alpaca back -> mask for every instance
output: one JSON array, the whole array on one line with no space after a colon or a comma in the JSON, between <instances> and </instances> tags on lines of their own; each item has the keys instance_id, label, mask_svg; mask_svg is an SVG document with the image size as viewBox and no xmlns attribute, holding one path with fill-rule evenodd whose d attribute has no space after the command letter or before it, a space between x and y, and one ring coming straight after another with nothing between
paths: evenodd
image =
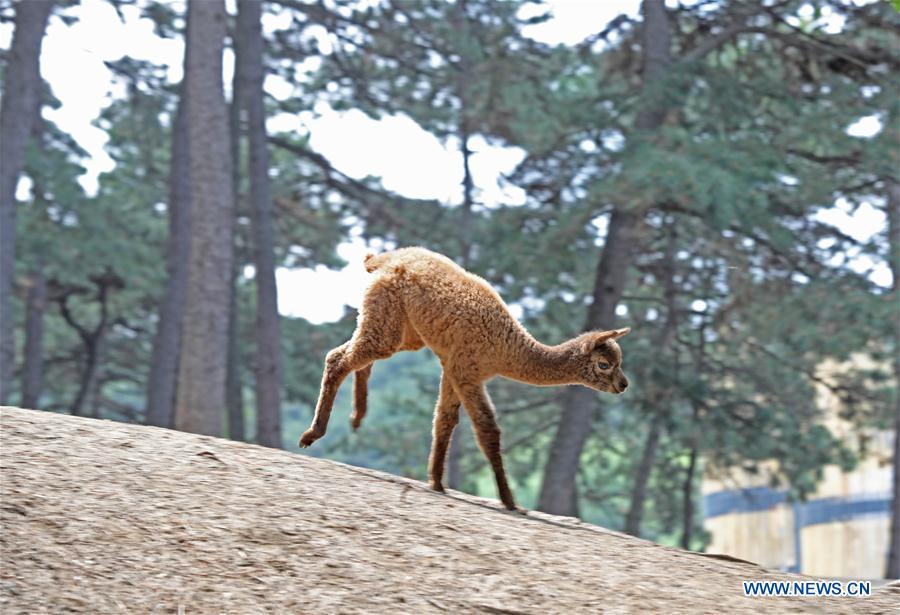
<instances>
[{"instance_id":1,"label":"alpaca back","mask_svg":"<svg viewBox=\"0 0 900 615\"><path fill-rule=\"evenodd\" d=\"M448 258L420 247L411 247L366 257L365 268L378 276L372 286L388 287L400 296L409 322L425 343L442 358L462 352L489 362L504 360L514 340L520 340L524 330L511 314L500 296L485 280L467 271Z\"/></svg>"}]
</instances>

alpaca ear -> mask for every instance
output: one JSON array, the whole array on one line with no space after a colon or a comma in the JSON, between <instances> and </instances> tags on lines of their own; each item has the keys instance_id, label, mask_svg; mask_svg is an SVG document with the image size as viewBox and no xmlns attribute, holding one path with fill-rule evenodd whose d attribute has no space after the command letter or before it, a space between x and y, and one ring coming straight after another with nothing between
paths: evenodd
<instances>
[{"instance_id":1,"label":"alpaca ear","mask_svg":"<svg viewBox=\"0 0 900 615\"><path fill-rule=\"evenodd\" d=\"M619 329L613 330L614 336L610 339L618 339L629 333L631 331L630 327L627 327Z\"/></svg>"},{"instance_id":2,"label":"alpaca ear","mask_svg":"<svg viewBox=\"0 0 900 615\"><path fill-rule=\"evenodd\" d=\"M582 352L586 354L589 353L602 344L607 341L617 339L625 335L630 332L630 328L625 328L600 332L596 332L591 335L587 336L581 345Z\"/></svg>"}]
</instances>

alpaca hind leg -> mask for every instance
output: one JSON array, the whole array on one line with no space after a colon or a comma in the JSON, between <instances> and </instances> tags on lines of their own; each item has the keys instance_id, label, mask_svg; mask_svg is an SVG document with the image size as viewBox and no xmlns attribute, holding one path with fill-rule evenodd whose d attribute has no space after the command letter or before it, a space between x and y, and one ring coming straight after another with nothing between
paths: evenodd
<instances>
[{"instance_id":1,"label":"alpaca hind leg","mask_svg":"<svg viewBox=\"0 0 900 615\"><path fill-rule=\"evenodd\" d=\"M367 412L367 396L368 382L372 368L372 363L354 372L354 399L353 412L351 415L351 425L354 431L360 427L361 423Z\"/></svg>"},{"instance_id":2,"label":"alpaca hind leg","mask_svg":"<svg viewBox=\"0 0 900 615\"><path fill-rule=\"evenodd\" d=\"M468 413L480 447L491 465L494 472L500 499L508 510L517 510L512 493L509 487L501 455L501 431L497 423L493 407L489 397L482 384L476 385L458 385L457 390Z\"/></svg>"},{"instance_id":3,"label":"alpaca hind leg","mask_svg":"<svg viewBox=\"0 0 900 615\"><path fill-rule=\"evenodd\" d=\"M318 439L325 435L335 397L341 384L350 371L346 359L351 342L347 342L331 350L326 356L325 367L318 400L313 421L311 425L300 438L299 446L304 448L309 446Z\"/></svg>"},{"instance_id":4,"label":"alpaca hind leg","mask_svg":"<svg viewBox=\"0 0 900 615\"><path fill-rule=\"evenodd\" d=\"M336 394L340 385L349 373L364 368L376 360L389 357L399 348L402 339L404 322L400 302L388 287L372 287L364 298L358 325L351 340L328 353L319 398L312 426L301 436L299 445L306 448L325 434Z\"/></svg>"},{"instance_id":5,"label":"alpaca hind leg","mask_svg":"<svg viewBox=\"0 0 900 615\"><path fill-rule=\"evenodd\" d=\"M432 490L444 492L442 481L446 462L447 451L454 431L459 421L460 400L453 388L448 377L445 373L441 379L440 391L435 410L433 426L433 439L431 452L429 460L429 474Z\"/></svg>"}]
</instances>

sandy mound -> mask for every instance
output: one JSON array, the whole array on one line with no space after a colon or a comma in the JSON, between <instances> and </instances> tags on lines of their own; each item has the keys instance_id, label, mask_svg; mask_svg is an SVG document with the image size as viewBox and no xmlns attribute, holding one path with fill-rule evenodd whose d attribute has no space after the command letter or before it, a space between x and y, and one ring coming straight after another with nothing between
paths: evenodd
<instances>
[{"instance_id":1,"label":"sandy mound","mask_svg":"<svg viewBox=\"0 0 900 615\"><path fill-rule=\"evenodd\" d=\"M660 546L572 520L534 513L524 516L503 511L497 503L458 494L438 495L420 483L373 471L229 441L158 429L9 408L0 409L2 480L0 484L0 609L4 614L76 611L94 613L142 612L225 613L426 613L449 612L526 613L568 612L655 613L758 613L762 612L897 613L898 591L883 587L867 598L744 598L741 580L798 579L739 561L727 561Z\"/></svg>"}]
</instances>

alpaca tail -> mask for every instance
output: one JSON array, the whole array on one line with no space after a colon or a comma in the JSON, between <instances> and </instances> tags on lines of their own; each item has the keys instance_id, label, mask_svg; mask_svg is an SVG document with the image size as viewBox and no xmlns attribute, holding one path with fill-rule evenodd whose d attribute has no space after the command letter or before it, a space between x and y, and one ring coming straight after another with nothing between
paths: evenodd
<instances>
[{"instance_id":1,"label":"alpaca tail","mask_svg":"<svg viewBox=\"0 0 900 615\"><path fill-rule=\"evenodd\" d=\"M381 267L384 263L384 255L377 255L370 253L365 256L364 261L364 266L367 272L371 273Z\"/></svg>"}]
</instances>

